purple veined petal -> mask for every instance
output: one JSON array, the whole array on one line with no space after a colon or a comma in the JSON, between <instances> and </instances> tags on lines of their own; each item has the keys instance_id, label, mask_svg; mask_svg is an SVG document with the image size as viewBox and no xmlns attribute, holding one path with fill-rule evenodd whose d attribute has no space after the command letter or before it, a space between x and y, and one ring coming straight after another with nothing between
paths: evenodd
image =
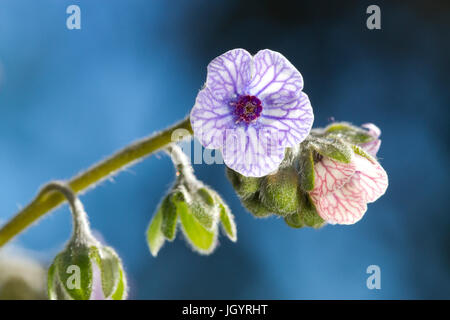
<instances>
[{"instance_id":1,"label":"purple veined petal","mask_svg":"<svg viewBox=\"0 0 450 320\"><path fill-rule=\"evenodd\" d=\"M208 64L207 71L207 76L206 85L212 92L216 99L221 100L229 100L236 97L238 95L244 94L251 80L252 60L250 53L243 49L233 49L217 57Z\"/></svg>"},{"instance_id":2,"label":"purple veined petal","mask_svg":"<svg viewBox=\"0 0 450 320\"><path fill-rule=\"evenodd\" d=\"M277 132L272 132L266 129L261 129L257 130L253 125L246 128L241 126L234 129L226 131L225 143L223 147L222 152L225 164L232 169L247 177L262 177L275 171L283 160L284 156L284 147L280 147L278 143Z\"/></svg>"},{"instance_id":3,"label":"purple veined petal","mask_svg":"<svg viewBox=\"0 0 450 320\"><path fill-rule=\"evenodd\" d=\"M371 123L367 123L360 126L367 129L369 134L375 138L373 141L366 143L360 145L365 151L371 155L371 156L376 157L376 155L379 150L381 143L381 139L380 141L379 137L381 134L381 130L375 125Z\"/></svg>"},{"instance_id":4,"label":"purple veined petal","mask_svg":"<svg viewBox=\"0 0 450 320\"><path fill-rule=\"evenodd\" d=\"M292 147L296 146L304 140L308 135L312 127L314 120L314 116L311 104L307 94L301 92L300 97L297 99L287 103L281 103L277 105L266 105L258 121L260 125L266 128L270 128L278 132L279 142L280 145L286 147Z\"/></svg>"},{"instance_id":5,"label":"purple veined petal","mask_svg":"<svg viewBox=\"0 0 450 320\"><path fill-rule=\"evenodd\" d=\"M375 201L385 193L387 189L388 185L388 178L387 174L380 164L375 161L371 161L364 157L355 154L354 161L356 168L356 172L352 179L352 183L357 185L366 202L370 203Z\"/></svg>"},{"instance_id":6,"label":"purple veined petal","mask_svg":"<svg viewBox=\"0 0 450 320\"><path fill-rule=\"evenodd\" d=\"M270 104L276 104L291 100L298 98L300 93L303 88L303 79L299 71L281 54L277 52L266 49L260 51L253 57L254 67L254 71L252 76L252 80L248 88L248 93L258 97L263 103L263 105Z\"/></svg>"},{"instance_id":7,"label":"purple veined petal","mask_svg":"<svg viewBox=\"0 0 450 320\"><path fill-rule=\"evenodd\" d=\"M336 161L326 157L323 157L322 160L315 164L314 168L315 174L315 183L313 191L310 193L312 197L319 198L331 193L345 185L351 178L355 174L356 168L356 164L352 161L349 163L344 163Z\"/></svg>"},{"instance_id":8,"label":"purple veined petal","mask_svg":"<svg viewBox=\"0 0 450 320\"><path fill-rule=\"evenodd\" d=\"M312 194L310 195L316 207L318 214L326 221L331 224L353 224L359 221L367 210L367 204L361 191L353 182L352 179L339 189L320 197Z\"/></svg>"},{"instance_id":9,"label":"purple veined petal","mask_svg":"<svg viewBox=\"0 0 450 320\"><path fill-rule=\"evenodd\" d=\"M230 106L215 98L212 91L207 87L202 89L197 96L195 104L191 111L190 118L191 124L194 134L205 148L210 148L214 149L223 147L224 131L235 126L232 112L230 112Z\"/></svg>"}]
</instances>

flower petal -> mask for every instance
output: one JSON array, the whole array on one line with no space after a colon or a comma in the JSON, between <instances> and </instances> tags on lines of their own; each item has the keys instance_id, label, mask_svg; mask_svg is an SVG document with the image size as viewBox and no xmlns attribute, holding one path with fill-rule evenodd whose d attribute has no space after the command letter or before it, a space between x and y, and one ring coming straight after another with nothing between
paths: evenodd
<instances>
[{"instance_id":1,"label":"flower petal","mask_svg":"<svg viewBox=\"0 0 450 320\"><path fill-rule=\"evenodd\" d=\"M227 100L234 98L238 95L244 94L251 80L252 56L245 49L233 49L219 56L210 62L207 68L207 78L206 85L211 91L215 98L220 101Z\"/></svg>"},{"instance_id":2,"label":"flower petal","mask_svg":"<svg viewBox=\"0 0 450 320\"><path fill-rule=\"evenodd\" d=\"M333 192L341 187L346 184L355 173L356 167L355 163L352 161L349 163L344 163L336 161L326 157L323 157L321 161L320 161L314 165L315 177L315 183L313 191L309 194L313 197L319 198Z\"/></svg>"},{"instance_id":3,"label":"flower petal","mask_svg":"<svg viewBox=\"0 0 450 320\"><path fill-rule=\"evenodd\" d=\"M355 155L354 162L356 166L356 171L355 175L351 179L354 184L357 185L366 202L370 203L375 201L385 193L387 189L388 185L388 177L386 172L378 162L368 160L368 159L358 155Z\"/></svg>"},{"instance_id":4,"label":"flower petal","mask_svg":"<svg viewBox=\"0 0 450 320\"><path fill-rule=\"evenodd\" d=\"M377 138L381 135L381 130L374 124L370 123L366 123L361 126L361 127L365 128L369 131L368 133L376 139L372 141L367 143L365 143L360 145L364 150L372 156L375 157L379 149L381 144L381 140Z\"/></svg>"},{"instance_id":5,"label":"flower petal","mask_svg":"<svg viewBox=\"0 0 450 320\"><path fill-rule=\"evenodd\" d=\"M381 130L375 124L371 123L367 123L362 125L361 126L361 127L365 128L370 132L368 133L374 137L374 138L378 138L381 134Z\"/></svg>"},{"instance_id":6,"label":"flower petal","mask_svg":"<svg viewBox=\"0 0 450 320\"><path fill-rule=\"evenodd\" d=\"M311 197L316 207L318 214L326 221L331 224L354 224L362 218L367 209L367 204L357 185L353 184L353 178L341 188L325 195L319 198L311 193Z\"/></svg>"},{"instance_id":7,"label":"flower petal","mask_svg":"<svg viewBox=\"0 0 450 320\"><path fill-rule=\"evenodd\" d=\"M362 149L372 156L375 157L376 157L377 153L378 152L381 145L381 141L380 139L376 139L376 140L366 143L360 145Z\"/></svg>"},{"instance_id":8,"label":"flower petal","mask_svg":"<svg viewBox=\"0 0 450 320\"><path fill-rule=\"evenodd\" d=\"M360 156L356 154L353 161L356 167L356 171L345 185L338 189L321 196L312 192L311 196L316 206L319 215L325 220L333 224L353 224L360 220L363 216L367 209L367 203L372 202L376 200L385 193L388 185L388 180L387 175L383 168L376 162Z\"/></svg>"},{"instance_id":9,"label":"flower petal","mask_svg":"<svg viewBox=\"0 0 450 320\"><path fill-rule=\"evenodd\" d=\"M253 57L254 65L254 71L252 79L248 89L248 93L257 97L266 105L276 104L293 100L298 98L303 87L303 80L300 73L284 56L277 52L266 49L260 51Z\"/></svg>"},{"instance_id":10,"label":"flower petal","mask_svg":"<svg viewBox=\"0 0 450 320\"><path fill-rule=\"evenodd\" d=\"M284 157L284 147L279 146L278 141L270 130L264 129L257 130L254 126L240 126L235 129L226 131L225 143L222 151L225 164L232 169L247 177L259 177L264 176L276 170Z\"/></svg>"},{"instance_id":11,"label":"flower petal","mask_svg":"<svg viewBox=\"0 0 450 320\"><path fill-rule=\"evenodd\" d=\"M210 89L207 87L201 90L197 96L195 104L191 112L190 117L191 125L195 135L205 148L221 148L223 145L223 136L225 130L234 126L233 116L230 110L230 106L221 101L216 99Z\"/></svg>"},{"instance_id":12,"label":"flower petal","mask_svg":"<svg viewBox=\"0 0 450 320\"><path fill-rule=\"evenodd\" d=\"M269 106L265 108L258 122L265 128L270 128L276 131L278 136L280 145L286 147L292 147L296 146L303 141L310 132L314 119L312 107L308 97L305 93L302 92L299 98L293 101L287 103Z\"/></svg>"}]
</instances>

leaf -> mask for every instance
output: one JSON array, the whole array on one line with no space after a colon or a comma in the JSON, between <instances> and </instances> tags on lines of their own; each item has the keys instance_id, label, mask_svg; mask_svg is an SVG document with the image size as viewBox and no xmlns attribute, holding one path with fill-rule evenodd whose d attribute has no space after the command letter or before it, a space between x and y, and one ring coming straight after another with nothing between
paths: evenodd
<instances>
[{"instance_id":1,"label":"leaf","mask_svg":"<svg viewBox=\"0 0 450 320\"><path fill-rule=\"evenodd\" d=\"M237 230L236 225L234 219L234 217L230 211L230 209L223 203L219 203L220 211L220 218L224 232L231 241L235 242L237 239Z\"/></svg>"},{"instance_id":2,"label":"leaf","mask_svg":"<svg viewBox=\"0 0 450 320\"><path fill-rule=\"evenodd\" d=\"M75 243L69 243L65 251L64 251L58 255L56 263L59 277L64 288L70 296L72 298L76 300L89 300L92 290L92 280L93 274L91 261L89 253L89 247L83 245L79 245Z\"/></svg>"},{"instance_id":3,"label":"leaf","mask_svg":"<svg viewBox=\"0 0 450 320\"><path fill-rule=\"evenodd\" d=\"M178 218L176 206L173 201L172 194L166 196L161 205L162 217L161 230L166 239L170 241L174 240L176 235L177 219Z\"/></svg>"},{"instance_id":4,"label":"leaf","mask_svg":"<svg viewBox=\"0 0 450 320\"><path fill-rule=\"evenodd\" d=\"M188 205L191 213L204 228L210 230L215 226L217 221L219 217L218 207L214 200L213 195L210 191L205 188L199 188L196 193L192 200Z\"/></svg>"},{"instance_id":5,"label":"leaf","mask_svg":"<svg viewBox=\"0 0 450 320\"><path fill-rule=\"evenodd\" d=\"M313 153L310 149L306 149L301 152L298 164L299 166L298 171L299 169L300 185L301 189L308 192L314 189L315 176L314 169L314 164Z\"/></svg>"},{"instance_id":6,"label":"leaf","mask_svg":"<svg viewBox=\"0 0 450 320\"><path fill-rule=\"evenodd\" d=\"M374 137L365 130L347 123L343 122L344 123L336 123L332 124L325 129L325 132L331 134L336 135L353 144L360 144L369 142L374 140Z\"/></svg>"},{"instance_id":7,"label":"leaf","mask_svg":"<svg viewBox=\"0 0 450 320\"><path fill-rule=\"evenodd\" d=\"M119 283L116 290L112 296L112 300L124 300L126 297L126 279L124 275L123 269L121 267L120 272L120 278Z\"/></svg>"},{"instance_id":8,"label":"leaf","mask_svg":"<svg viewBox=\"0 0 450 320\"><path fill-rule=\"evenodd\" d=\"M350 163L353 155L352 149L350 145L342 140L338 138L326 139L315 137L310 144L315 151L321 155L335 160L344 163Z\"/></svg>"},{"instance_id":9,"label":"leaf","mask_svg":"<svg viewBox=\"0 0 450 320\"><path fill-rule=\"evenodd\" d=\"M147 233L147 240L151 254L155 257L156 257L159 251L163 245L165 241L165 238L161 230L162 222L162 211L160 208L154 216L148 228Z\"/></svg>"},{"instance_id":10,"label":"leaf","mask_svg":"<svg viewBox=\"0 0 450 320\"><path fill-rule=\"evenodd\" d=\"M180 202L182 203L177 203L178 212L179 212L182 229L188 241L191 245L193 249L203 254L208 254L212 252L216 245L216 241L217 231L213 232L206 229L200 223L191 213L189 208L186 203Z\"/></svg>"},{"instance_id":11,"label":"leaf","mask_svg":"<svg viewBox=\"0 0 450 320\"><path fill-rule=\"evenodd\" d=\"M120 278L121 261L115 252L111 248L107 247L103 247L99 249L95 247L91 247L91 254L95 259L101 271L102 287L105 298L109 298L113 293L116 289L119 284Z\"/></svg>"},{"instance_id":12,"label":"leaf","mask_svg":"<svg viewBox=\"0 0 450 320\"><path fill-rule=\"evenodd\" d=\"M371 162L373 163L377 163L377 161L370 155L366 152L360 147L355 145L352 145L352 148L355 154L357 154L367 159Z\"/></svg>"},{"instance_id":13,"label":"leaf","mask_svg":"<svg viewBox=\"0 0 450 320\"><path fill-rule=\"evenodd\" d=\"M210 193L206 188L199 188L197 191L197 193L203 200L206 204L210 206L214 206L215 202L213 197Z\"/></svg>"}]
</instances>

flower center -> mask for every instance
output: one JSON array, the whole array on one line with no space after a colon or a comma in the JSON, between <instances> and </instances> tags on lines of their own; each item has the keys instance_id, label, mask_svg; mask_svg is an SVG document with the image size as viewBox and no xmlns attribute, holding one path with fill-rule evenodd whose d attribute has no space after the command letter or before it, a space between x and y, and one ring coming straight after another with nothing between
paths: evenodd
<instances>
[{"instance_id":1,"label":"flower center","mask_svg":"<svg viewBox=\"0 0 450 320\"><path fill-rule=\"evenodd\" d=\"M260 100L254 96L246 95L244 96L240 96L237 102L233 104L235 108L234 113L236 117L236 124L244 120L247 124L255 120L259 117L261 113L263 108Z\"/></svg>"}]
</instances>

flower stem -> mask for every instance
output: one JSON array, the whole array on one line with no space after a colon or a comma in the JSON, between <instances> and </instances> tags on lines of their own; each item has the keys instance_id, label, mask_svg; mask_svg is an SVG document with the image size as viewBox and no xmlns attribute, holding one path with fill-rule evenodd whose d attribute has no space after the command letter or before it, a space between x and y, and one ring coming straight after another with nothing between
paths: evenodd
<instances>
[{"instance_id":1,"label":"flower stem","mask_svg":"<svg viewBox=\"0 0 450 320\"><path fill-rule=\"evenodd\" d=\"M109 157L101 161L67 181L68 186L76 193L81 193L91 187L93 187L103 180L125 168L132 165L169 144L173 141L173 134L176 129L184 129L184 135L192 133L189 117L172 126L162 131L132 143ZM51 192L41 192L35 199L20 211L8 222L0 229L0 247L2 246L45 214L56 208L63 203L66 199L61 193Z\"/></svg>"}]
</instances>

